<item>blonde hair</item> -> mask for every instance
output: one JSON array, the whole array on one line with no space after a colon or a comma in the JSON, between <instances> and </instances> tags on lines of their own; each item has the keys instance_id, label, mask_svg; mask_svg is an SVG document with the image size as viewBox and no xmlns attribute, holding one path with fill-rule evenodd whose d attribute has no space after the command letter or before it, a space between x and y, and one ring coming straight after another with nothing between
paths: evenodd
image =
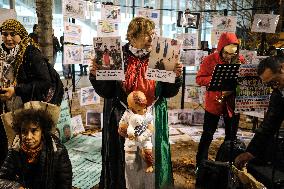
<instances>
[{"instance_id":1,"label":"blonde hair","mask_svg":"<svg viewBox=\"0 0 284 189\"><path fill-rule=\"evenodd\" d=\"M128 27L126 40L127 39L129 41L133 39L133 38L137 38L138 36L142 34L146 34L151 33L149 32L155 28L155 23L151 20L147 18L141 17L136 17L129 23Z\"/></svg>"}]
</instances>

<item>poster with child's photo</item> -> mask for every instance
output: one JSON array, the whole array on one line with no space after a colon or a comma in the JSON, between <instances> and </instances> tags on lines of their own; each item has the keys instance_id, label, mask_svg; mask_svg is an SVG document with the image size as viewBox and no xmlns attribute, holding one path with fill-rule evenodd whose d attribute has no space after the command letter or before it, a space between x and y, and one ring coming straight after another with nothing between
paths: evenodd
<instances>
[{"instance_id":1,"label":"poster with child's photo","mask_svg":"<svg viewBox=\"0 0 284 189\"><path fill-rule=\"evenodd\" d=\"M103 118L102 120L103 115L102 113L94 111L95 110L87 110L86 115L86 129L101 129L103 124Z\"/></svg>"},{"instance_id":2,"label":"poster with child's photo","mask_svg":"<svg viewBox=\"0 0 284 189\"><path fill-rule=\"evenodd\" d=\"M146 79L151 79L153 80L174 83L175 81L176 74L174 72L175 64L179 62L180 58L181 50L181 45L182 45L180 40L171 39L158 36L155 36L152 43L153 47L151 48L153 48L150 54L149 61L149 65L146 74Z\"/></svg>"},{"instance_id":3,"label":"poster with child's photo","mask_svg":"<svg viewBox=\"0 0 284 189\"><path fill-rule=\"evenodd\" d=\"M82 106L94 104L98 104L100 103L100 99L99 95L95 92L94 88L91 86L92 87L87 87L81 88L81 96L80 105Z\"/></svg>"},{"instance_id":4,"label":"poster with child's photo","mask_svg":"<svg viewBox=\"0 0 284 189\"><path fill-rule=\"evenodd\" d=\"M122 55L121 38L119 37L94 37L93 40L94 47L95 51L95 55L96 61L99 66L96 73L96 79L99 80L123 80L125 79L124 75Z\"/></svg>"},{"instance_id":5,"label":"poster with child's photo","mask_svg":"<svg viewBox=\"0 0 284 189\"><path fill-rule=\"evenodd\" d=\"M71 117L70 112L69 105L67 100L62 101L60 108L62 108L61 109L57 125L57 128L59 132L59 137L60 139L63 143L66 142L72 138L73 132L72 128L71 127Z\"/></svg>"}]
</instances>

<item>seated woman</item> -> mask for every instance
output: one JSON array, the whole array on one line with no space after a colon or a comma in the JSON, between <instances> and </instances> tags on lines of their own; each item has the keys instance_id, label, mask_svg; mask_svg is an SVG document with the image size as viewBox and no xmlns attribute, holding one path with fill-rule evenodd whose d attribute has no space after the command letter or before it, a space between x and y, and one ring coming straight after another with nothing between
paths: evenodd
<instances>
[{"instance_id":1,"label":"seated woman","mask_svg":"<svg viewBox=\"0 0 284 189\"><path fill-rule=\"evenodd\" d=\"M68 153L64 145L62 145L57 137L51 134L51 130L54 125L54 122L49 114L45 110L25 109L15 114L13 122L13 128L19 137L18 141L15 140L0 170L0 188L10 188L50 189L60 188L61 189L67 189L72 188L72 168Z\"/></svg>"}]
</instances>

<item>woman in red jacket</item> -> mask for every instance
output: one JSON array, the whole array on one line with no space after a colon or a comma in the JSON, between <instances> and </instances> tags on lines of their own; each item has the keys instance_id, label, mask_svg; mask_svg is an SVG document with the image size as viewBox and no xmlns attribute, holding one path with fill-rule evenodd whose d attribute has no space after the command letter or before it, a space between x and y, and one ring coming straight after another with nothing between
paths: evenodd
<instances>
[{"instance_id":1,"label":"woman in red jacket","mask_svg":"<svg viewBox=\"0 0 284 189\"><path fill-rule=\"evenodd\" d=\"M237 132L238 127L239 115L235 115L234 110L235 91L206 91L205 96L205 113L204 118L203 131L198 148L196 159L196 167L198 167L202 161L208 159L208 150L211 143L219 121L221 115L223 116L225 124L225 140L234 140ZM239 56L239 41L234 33L223 33L220 37L217 48L216 52L206 57L201 65L196 77L196 83L202 86L208 87L215 67L218 64L229 64L240 63L244 62L244 58Z\"/></svg>"}]
</instances>

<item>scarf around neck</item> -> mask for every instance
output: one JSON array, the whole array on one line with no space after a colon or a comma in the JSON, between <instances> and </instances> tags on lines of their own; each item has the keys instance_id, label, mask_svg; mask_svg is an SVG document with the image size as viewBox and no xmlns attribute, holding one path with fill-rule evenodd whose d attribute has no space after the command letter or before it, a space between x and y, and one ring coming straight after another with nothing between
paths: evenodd
<instances>
[{"instance_id":1,"label":"scarf around neck","mask_svg":"<svg viewBox=\"0 0 284 189\"><path fill-rule=\"evenodd\" d=\"M27 147L25 147L27 146L23 143L22 142L21 149L25 154L27 158L27 162L29 163L33 163L37 161L39 155L42 149L43 144L42 143L35 149L30 149Z\"/></svg>"},{"instance_id":2,"label":"scarf around neck","mask_svg":"<svg viewBox=\"0 0 284 189\"><path fill-rule=\"evenodd\" d=\"M133 47L130 43L129 46L129 51L135 56L139 58L142 58L148 55L149 55L150 51L149 51L145 49L140 49Z\"/></svg>"}]
</instances>

